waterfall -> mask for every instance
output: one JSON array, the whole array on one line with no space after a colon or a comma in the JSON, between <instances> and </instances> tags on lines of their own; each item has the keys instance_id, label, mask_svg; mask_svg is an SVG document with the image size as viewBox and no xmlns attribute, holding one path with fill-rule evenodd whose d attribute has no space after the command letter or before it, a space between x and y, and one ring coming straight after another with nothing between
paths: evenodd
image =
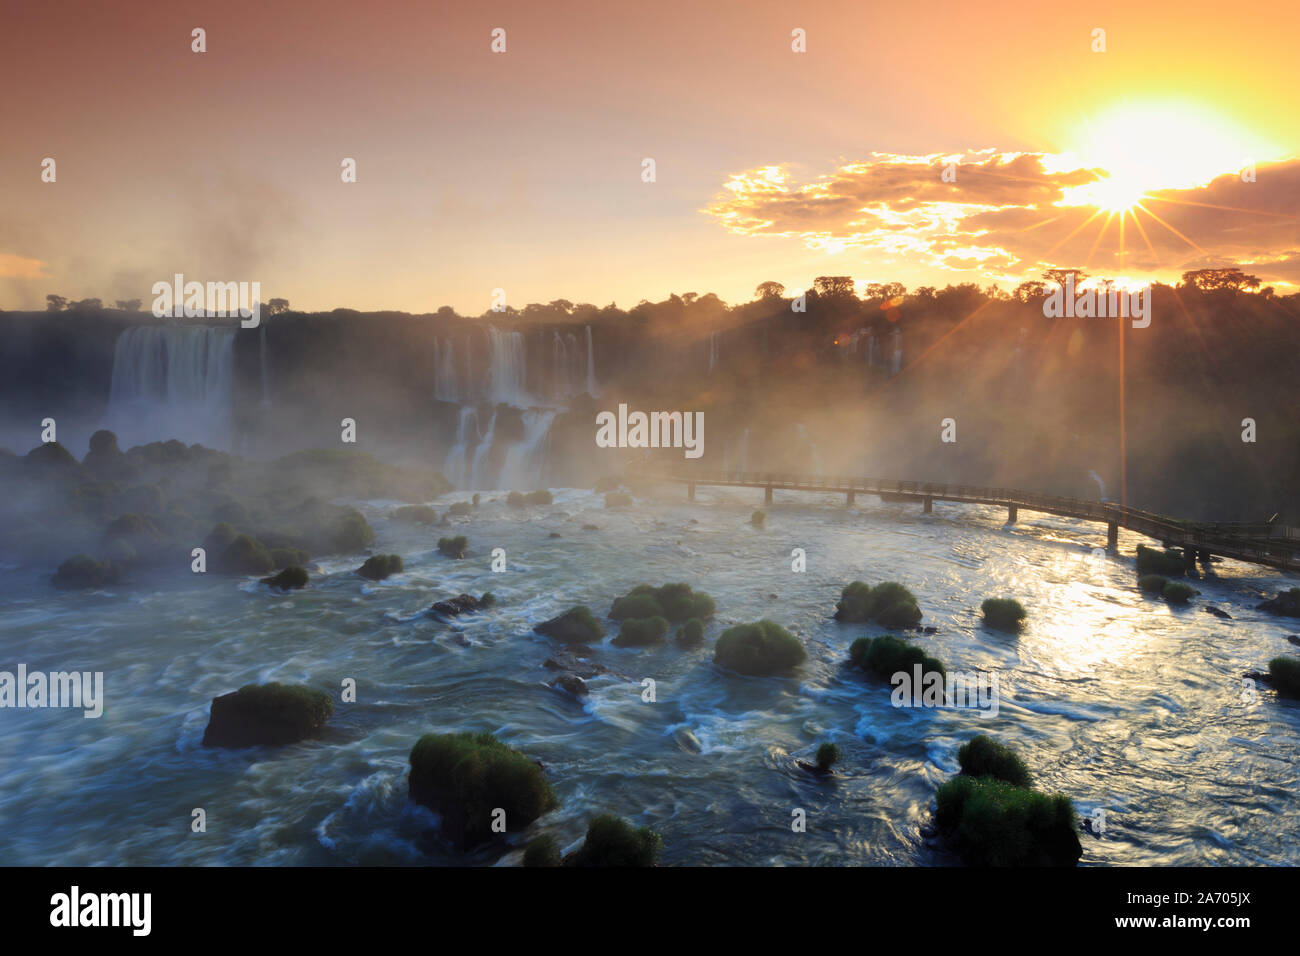
<instances>
[{"instance_id":1,"label":"waterfall","mask_svg":"<svg viewBox=\"0 0 1300 956\"><path fill-rule=\"evenodd\" d=\"M811 466L812 474L818 477L822 476L822 465L819 453L816 444L811 441L803 424L796 424L795 427L798 433L801 444L807 447L809 460Z\"/></svg>"},{"instance_id":2,"label":"waterfall","mask_svg":"<svg viewBox=\"0 0 1300 956\"><path fill-rule=\"evenodd\" d=\"M867 361L868 366L874 366L876 358L876 337L873 332L868 338Z\"/></svg>"},{"instance_id":3,"label":"waterfall","mask_svg":"<svg viewBox=\"0 0 1300 956\"><path fill-rule=\"evenodd\" d=\"M233 449L234 354L235 328L181 325L148 325L126 329L115 342L109 401L104 426L117 434L122 448L158 440L176 439L221 450Z\"/></svg>"},{"instance_id":4,"label":"waterfall","mask_svg":"<svg viewBox=\"0 0 1300 956\"><path fill-rule=\"evenodd\" d=\"M483 487L482 482L487 480L487 476L481 472L492 447L497 414L495 409L489 421L487 432L480 437L478 446L475 451L471 468L469 474L468 489L476 489Z\"/></svg>"},{"instance_id":5,"label":"waterfall","mask_svg":"<svg viewBox=\"0 0 1300 956\"><path fill-rule=\"evenodd\" d=\"M569 333L563 335L558 331L554 331L552 346L552 378L550 392L552 400L557 403L578 394L582 389L580 382L582 357L579 351L576 335Z\"/></svg>"},{"instance_id":6,"label":"waterfall","mask_svg":"<svg viewBox=\"0 0 1300 956\"><path fill-rule=\"evenodd\" d=\"M460 401L461 391L457 388L454 344L450 338L444 344L436 338L434 343L435 351L434 361L435 367L435 380L434 384L435 398L440 401L456 402Z\"/></svg>"},{"instance_id":7,"label":"waterfall","mask_svg":"<svg viewBox=\"0 0 1300 956\"><path fill-rule=\"evenodd\" d=\"M523 413L524 437L507 451L500 481L496 484L500 489L525 491L542 484L542 463L539 452L548 434L552 423L558 413L553 410L531 409Z\"/></svg>"},{"instance_id":8,"label":"waterfall","mask_svg":"<svg viewBox=\"0 0 1300 956\"><path fill-rule=\"evenodd\" d=\"M479 440L477 412L473 406L465 406L460 409L456 441L449 451L444 464L444 474L457 488L464 488L470 479L467 456L467 452L472 440L476 444Z\"/></svg>"},{"instance_id":9,"label":"waterfall","mask_svg":"<svg viewBox=\"0 0 1300 956\"><path fill-rule=\"evenodd\" d=\"M491 364L487 400L496 403L503 403L520 407L531 405L533 401L526 391L526 345L524 335L520 332L504 332L490 327L491 349Z\"/></svg>"},{"instance_id":10,"label":"waterfall","mask_svg":"<svg viewBox=\"0 0 1300 956\"><path fill-rule=\"evenodd\" d=\"M587 394L593 397L597 397L597 392L594 361L594 354L592 332L589 324L585 327L587 354Z\"/></svg>"},{"instance_id":11,"label":"waterfall","mask_svg":"<svg viewBox=\"0 0 1300 956\"><path fill-rule=\"evenodd\" d=\"M891 362L891 376L899 374L902 366L902 359L901 328L896 327L892 334L894 341L894 350Z\"/></svg>"},{"instance_id":12,"label":"waterfall","mask_svg":"<svg viewBox=\"0 0 1300 956\"><path fill-rule=\"evenodd\" d=\"M717 332L711 332L709 338L709 358L708 371L711 373L715 368L717 364L719 352L718 353Z\"/></svg>"}]
</instances>

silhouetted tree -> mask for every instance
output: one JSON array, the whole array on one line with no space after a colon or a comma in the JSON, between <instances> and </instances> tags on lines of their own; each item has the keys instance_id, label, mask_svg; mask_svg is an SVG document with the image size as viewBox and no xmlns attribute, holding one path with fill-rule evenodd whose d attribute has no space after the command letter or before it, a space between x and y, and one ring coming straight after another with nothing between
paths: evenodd
<instances>
[{"instance_id":1,"label":"silhouetted tree","mask_svg":"<svg viewBox=\"0 0 1300 956\"><path fill-rule=\"evenodd\" d=\"M269 315L275 315L289 311L289 300L281 298L272 298L266 304L266 310Z\"/></svg>"},{"instance_id":2,"label":"silhouetted tree","mask_svg":"<svg viewBox=\"0 0 1300 956\"><path fill-rule=\"evenodd\" d=\"M53 294L46 295L47 303L47 311L61 311L67 307L68 301L65 297Z\"/></svg>"},{"instance_id":3,"label":"silhouetted tree","mask_svg":"<svg viewBox=\"0 0 1300 956\"><path fill-rule=\"evenodd\" d=\"M1049 269L1042 273L1042 278L1048 282L1063 286L1065 285L1068 277L1074 275L1074 284L1077 288L1090 274L1078 269Z\"/></svg>"},{"instance_id":4,"label":"silhouetted tree","mask_svg":"<svg viewBox=\"0 0 1300 956\"><path fill-rule=\"evenodd\" d=\"M1035 280L1024 281L1013 291L1013 297L1017 302L1028 303L1045 296L1046 292L1046 286L1044 282Z\"/></svg>"},{"instance_id":5,"label":"silhouetted tree","mask_svg":"<svg viewBox=\"0 0 1300 956\"><path fill-rule=\"evenodd\" d=\"M137 298L129 300L116 300L116 308L123 311L135 312L141 310L142 300Z\"/></svg>"},{"instance_id":6,"label":"silhouetted tree","mask_svg":"<svg viewBox=\"0 0 1300 956\"><path fill-rule=\"evenodd\" d=\"M80 311L99 310L103 308L102 301L98 298L88 298L81 300L71 302L68 307L70 311Z\"/></svg>"},{"instance_id":7,"label":"silhouetted tree","mask_svg":"<svg viewBox=\"0 0 1300 956\"><path fill-rule=\"evenodd\" d=\"M819 297L825 297L854 296L853 280L851 276L822 276L814 278L814 290Z\"/></svg>"},{"instance_id":8,"label":"silhouetted tree","mask_svg":"<svg viewBox=\"0 0 1300 956\"><path fill-rule=\"evenodd\" d=\"M1194 288L1202 292L1209 292L1227 290L1235 292L1244 289L1257 289L1260 285L1260 278L1246 274L1236 268L1212 268L1185 272L1182 276L1182 286Z\"/></svg>"},{"instance_id":9,"label":"silhouetted tree","mask_svg":"<svg viewBox=\"0 0 1300 956\"><path fill-rule=\"evenodd\" d=\"M780 298L784 295L785 289L784 285L778 282L772 281L766 281L761 283L756 287L755 294L755 299Z\"/></svg>"}]
</instances>

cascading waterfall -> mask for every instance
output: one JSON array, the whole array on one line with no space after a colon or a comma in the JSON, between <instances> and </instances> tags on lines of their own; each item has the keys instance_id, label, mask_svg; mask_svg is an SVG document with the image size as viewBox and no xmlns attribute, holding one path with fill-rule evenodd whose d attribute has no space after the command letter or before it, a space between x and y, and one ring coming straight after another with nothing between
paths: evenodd
<instances>
[{"instance_id":1,"label":"cascading waterfall","mask_svg":"<svg viewBox=\"0 0 1300 956\"><path fill-rule=\"evenodd\" d=\"M540 452L543 448L551 426L558 413L554 410L531 409L523 413L524 437L508 449L498 485L501 489L525 491L535 487L540 483L539 477L544 470Z\"/></svg>"},{"instance_id":2,"label":"cascading waterfall","mask_svg":"<svg viewBox=\"0 0 1300 956\"><path fill-rule=\"evenodd\" d=\"M469 471L468 488L475 489L485 487L483 483L487 480L487 476L483 469L491 451L498 412L494 411L491 417L485 434L481 436L473 457L472 466Z\"/></svg>"},{"instance_id":3,"label":"cascading waterfall","mask_svg":"<svg viewBox=\"0 0 1300 956\"><path fill-rule=\"evenodd\" d=\"M479 440L477 412L473 406L465 406L460 409L455 445L449 450L444 466L444 475L458 487L465 487L470 478L467 465L467 454L472 442L476 444Z\"/></svg>"},{"instance_id":4,"label":"cascading waterfall","mask_svg":"<svg viewBox=\"0 0 1300 956\"><path fill-rule=\"evenodd\" d=\"M554 331L552 343L552 377L550 394L553 401L558 402L576 395L581 391L582 357L579 351L576 335L569 333L563 335L558 331Z\"/></svg>"},{"instance_id":5,"label":"cascading waterfall","mask_svg":"<svg viewBox=\"0 0 1300 956\"><path fill-rule=\"evenodd\" d=\"M505 332L490 327L489 332L491 343L491 362L487 397L489 401L523 407L534 404L526 390L526 348L524 335L520 332Z\"/></svg>"},{"instance_id":6,"label":"cascading waterfall","mask_svg":"<svg viewBox=\"0 0 1300 956\"><path fill-rule=\"evenodd\" d=\"M440 401L459 402L462 394L457 386L456 376L454 343L449 337L444 344L441 340L435 339L434 345L435 351L435 398Z\"/></svg>"},{"instance_id":7,"label":"cascading waterfall","mask_svg":"<svg viewBox=\"0 0 1300 956\"><path fill-rule=\"evenodd\" d=\"M590 325L585 326L587 353L587 394L593 397L597 397L597 391L594 360L594 353L592 331Z\"/></svg>"},{"instance_id":8,"label":"cascading waterfall","mask_svg":"<svg viewBox=\"0 0 1300 956\"><path fill-rule=\"evenodd\" d=\"M709 341L709 357L708 372L713 372L717 364L718 358L718 344L717 340L718 332L710 332Z\"/></svg>"},{"instance_id":9,"label":"cascading waterfall","mask_svg":"<svg viewBox=\"0 0 1300 956\"><path fill-rule=\"evenodd\" d=\"M902 343L901 328L896 327L893 331L892 336L894 340L894 347L891 362L891 376L899 374L902 366Z\"/></svg>"},{"instance_id":10,"label":"cascading waterfall","mask_svg":"<svg viewBox=\"0 0 1300 956\"><path fill-rule=\"evenodd\" d=\"M175 439L221 450L233 450L234 356L235 328L185 325L150 325L133 327L122 332L115 343L109 401L104 426L117 434L121 448L153 441Z\"/></svg>"}]
</instances>

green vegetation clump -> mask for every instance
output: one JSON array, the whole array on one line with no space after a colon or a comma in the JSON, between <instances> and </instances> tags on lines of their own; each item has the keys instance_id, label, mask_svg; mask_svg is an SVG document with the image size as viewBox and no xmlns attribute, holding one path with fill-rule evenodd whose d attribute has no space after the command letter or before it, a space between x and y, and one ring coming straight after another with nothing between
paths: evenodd
<instances>
[{"instance_id":1,"label":"green vegetation clump","mask_svg":"<svg viewBox=\"0 0 1300 956\"><path fill-rule=\"evenodd\" d=\"M212 703L210 720L202 742L204 746L241 747L260 745L278 745L299 741L320 729L333 713L333 701L327 693L308 687L273 682L261 685L245 685L235 692L215 698Z\"/></svg>"},{"instance_id":2,"label":"green vegetation clump","mask_svg":"<svg viewBox=\"0 0 1300 956\"><path fill-rule=\"evenodd\" d=\"M863 637L854 641L850 647L850 659L855 665L874 676L888 680L895 674L901 672L911 675L915 665L920 664L924 675L935 671L946 676L946 669L942 662L926 654L923 649L892 635L884 635L876 638Z\"/></svg>"},{"instance_id":3,"label":"green vegetation clump","mask_svg":"<svg viewBox=\"0 0 1300 956\"><path fill-rule=\"evenodd\" d=\"M455 502L450 506L447 513L451 516L469 516L472 512L472 506L470 502Z\"/></svg>"},{"instance_id":4,"label":"green vegetation clump","mask_svg":"<svg viewBox=\"0 0 1300 956\"><path fill-rule=\"evenodd\" d=\"M981 607L985 623L992 627L1003 630L1010 631L1018 630L1028 613L1018 600L1010 598L990 598L983 601Z\"/></svg>"},{"instance_id":5,"label":"green vegetation clump","mask_svg":"<svg viewBox=\"0 0 1300 956\"><path fill-rule=\"evenodd\" d=\"M529 505L551 505L553 502L553 494L548 490L542 489L528 493L525 497L525 503Z\"/></svg>"},{"instance_id":6,"label":"green vegetation clump","mask_svg":"<svg viewBox=\"0 0 1300 956\"><path fill-rule=\"evenodd\" d=\"M826 773L830 771L834 764L838 762L841 756L839 748L834 743L822 743L816 752L816 761L817 767L821 772Z\"/></svg>"},{"instance_id":7,"label":"green vegetation clump","mask_svg":"<svg viewBox=\"0 0 1300 956\"><path fill-rule=\"evenodd\" d=\"M295 565L300 566L308 562L310 556L307 552L296 548L270 548L269 553L275 568L283 568Z\"/></svg>"},{"instance_id":8,"label":"green vegetation clump","mask_svg":"<svg viewBox=\"0 0 1300 956\"><path fill-rule=\"evenodd\" d=\"M1169 583L1167 578L1161 575L1153 574L1139 576L1138 582L1138 586L1141 591L1151 593L1162 593L1167 583Z\"/></svg>"},{"instance_id":9,"label":"green vegetation clump","mask_svg":"<svg viewBox=\"0 0 1300 956\"><path fill-rule=\"evenodd\" d=\"M779 625L767 619L758 622L736 625L724 631L715 645L715 663L737 673L749 676L767 676L787 673L805 661L806 653L800 641Z\"/></svg>"},{"instance_id":10,"label":"green vegetation clump","mask_svg":"<svg viewBox=\"0 0 1300 956\"><path fill-rule=\"evenodd\" d=\"M623 492L610 492L605 494L604 499L604 504L606 508L624 507L633 505L633 499L631 495Z\"/></svg>"},{"instance_id":11,"label":"green vegetation clump","mask_svg":"<svg viewBox=\"0 0 1300 956\"><path fill-rule=\"evenodd\" d=\"M639 585L626 595L614 601L609 616L615 620L661 616L674 623L679 623L695 618L706 619L712 617L716 609L713 599L703 592L694 591L686 583L672 583L656 588L649 585Z\"/></svg>"},{"instance_id":12,"label":"green vegetation clump","mask_svg":"<svg viewBox=\"0 0 1300 956\"><path fill-rule=\"evenodd\" d=\"M761 529L765 527L766 513L760 510L755 510L751 516L750 522L753 527Z\"/></svg>"},{"instance_id":13,"label":"green vegetation clump","mask_svg":"<svg viewBox=\"0 0 1300 956\"><path fill-rule=\"evenodd\" d=\"M873 588L861 581L855 581L844 588L834 616L838 620L851 623L873 621L885 627L894 628L912 627L918 623L922 616L916 597L904 586L896 582L884 582Z\"/></svg>"},{"instance_id":14,"label":"green vegetation clump","mask_svg":"<svg viewBox=\"0 0 1300 956\"><path fill-rule=\"evenodd\" d=\"M285 591L292 589L301 589L307 585L309 578L308 573L302 567L290 566L273 576L262 578L260 582Z\"/></svg>"},{"instance_id":15,"label":"green vegetation clump","mask_svg":"<svg viewBox=\"0 0 1300 956\"><path fill-rule=\"evenodd\" d=\"M558 801L539 764L488 733L454 733L450 734L426 734L416 743L410 754L409 790L412 800L432 809L443 817L444 833L466 848L492 838L493 812L498 809L504 810L506 830L513 831L525 829L546 812L558 806Z\"/></svg>"},{"instance_id":16,"label":"green vegetation clump","mask_svg":"<svg viewBox=\"0 0 1300 956\"><path fill-rule=\"evenodd\" d=\"M1269 680L1280 695L1296 698L1300 698L1300 659L1290 657L1278 656L1269 661Z\"/></svg>"},{"instance_id":17,"label":"green vegetation clump","mask_svg":"<svg viewBox=\"0 0 1300 956\"><path fill-rule=\"evenodd\" d=\"M662 837L647 827L635 828L624 820L614 815L604 814L593 820L589 826L584 843L564 860L565 866L586 867L650 867L656 865L662 845Z\"/></svg>"},{"instance_id":18,"label":"green vegetation clump","mask_svg":"<svg viewBox=\"0 0 1300 956\"><path fill-rule=\"evenodd\" d=\"M597 641L604 637L605 632L603 627L594 617L586 606L578 605L558 616L535 626L534 631L564 643L589 643Z\"/></svg>"},{"instance_id":19,"label":"green vegetation clump","mask_svg":"<svg viewBox=\"0 0 1300 956\"><path fill-rule=\"evenodd\" d=\"M974 777L991 777L1016 786L1027 787L1031 785L1032 779L1027 767L1013 749L985 735L978 735L960 747L957 754L962 774Z\"/></svg>"},{"instance_id":20,"label":"green vegetation clump","mask_svg":"<svg viewBox=\"0 0 1300 956\"><path fill-rule=\"evenodd\" d=\"M496 603L496 599L493 592L484 592L479 599L479 603L480 609L485 609L494 606Z\"/></svg>"},{"instance_id":21,"label":"green vegetation clump","mask_svg":"<svg viewBox=\"0 0 1300 956\"><path fill-rule=\"evenodd\" d=\"M268 550L257 540L246 534L237 534L225 548L216 553L213 562L214 569L222 573L243 574L266 574L274 569L274 562Z\"/></svg>"},{"instance_id":22,"label":"green vegetation clump","mask_svg":"<svg viewBox=\"0 0 1300 956\"><path fill-rule=\"evenodd\" d=\"M1171 604L1185 604L1198 592L1188 584L1178 581L1167 581L1162 590L1162 597Z\"/></svg>"},{"instance_id":23,"label":"green vegetation clump","mask_svg":"<svg viewBox=\"0 0 1300 956\"><path fill-rule=\"evenodd\" d=\"M1169 548L1161 551L1139 544L1136 553L1136 567L1139 575L1156 574L1168 577L1182 577L1185 573L1184 555L1181 549Z\"/></svg>"},{"instance_id":24,"label":"green vegetation clump","mask_svg":"<svg viewBox=\"0 0 1300 956\"><path fill-rule=\"evenodd\" d=\"M435 524L439 518L437 512L434 508L424 505L408 505L397 508L392 514L392 519L404 523L424 525Z\"/></svg>"},{"instance_id":25,"label":"green vegetation clump","mask_svg":"<svg viewBox=\"0 0 1300 956\"><path fill-rule=\"evenodd\" d=\"M359 575L371 580L383 580L394 574L402 572L404 566L401 556L396 554L370 556L357 571Z\"/></svg>"},{"instance_id":26,"label":"green vegetation clump","mask_svg":"<svg viewBox=\"0 0 1300 956\"><path fill-rule=\"evenodd\" d=\"M704 632L704 623L698 618L692 618L676 631L675 639L678 644L684 646L698 646L703 642Z\"/></svg>"},{"instance_id":27,"label":"green vegetation clump","mask_svg":"<svg viewBox=\"0 0 1300 956\"><path fill-rule=\"evenodd\" d=\"M64 561L58 568L52 579L53 586L64 590L102 587L116 583L120 577L120 568L113 561L100 561L87 554L80 554Z\"/></svg>"},{"instance_id":28,"label":"green vegetation clump","mask_svg":"<svg viewBox=\"0 0 1300 956\"><path fill-rule=\"evenodd\" d=\"M162 535L155 524L149 517L135 513L125 513L120 515L107 526L104 536L106 540L128 537L134 537L157 540Z\"/></svg>"},{"instance_id":29,"label":"green vegetation clump","mask_svg":"<svg viewBox=\"0 0 1300 956\"><path fill-rule=\"evenodd\" d=\"M611 642L617 646L636 647L646 646L663 642L669 628L669 622L660 616L639 619L635 618L624 619L619 632Z\"/></svg>"},{"instance_id":30,"label":"green vegetation clump","mask_svg":"<svg viewBox=\"0 0 1300 956\"><path fill-rule=\"evenodd\" d=\"M522 863L523 867L557 867L561 865L562 860L559 848L554 838L549 835L543 835L531 840L525 851Z\"/></svg>"},{"instance_id":31,"label":"green vegetation clump","mask_svg":"<svg viewBox=\"0 0 1300 956\"><path fill-rule=\"evenodd\" d=\"M968 865L1001 867L1018 866L1074 866L1082 855L1073 805L1067 796L1060 794L1049 795L988 776L977 777L961 774L944 783L937 792L935 820L938 830L954 847Z\"/></svg>"},{"instance_id":32,"label":"green vegetation clump","mask_svg":"<svg viewBox=\"0 0 1300 956\"><path fill-rule=\"evenodd\" d=\"M446 556L459 559L466 557L468 545L467 538L462 535L453 537L442 537L438 539L437 549L440 553Z\"/></svg>"}]
</instances>

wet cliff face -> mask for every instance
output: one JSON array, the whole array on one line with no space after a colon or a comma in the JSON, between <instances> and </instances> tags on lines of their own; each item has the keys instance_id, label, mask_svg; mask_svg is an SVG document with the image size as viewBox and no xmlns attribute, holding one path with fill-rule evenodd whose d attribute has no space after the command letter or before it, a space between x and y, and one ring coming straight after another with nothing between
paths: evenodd
<instances>
[{"instance_id":1,"label":"wet cliff face","mask_svg":"<svg viewBox=\"0 0 1300 956\"><path fill-rule=\"evenodd\" d=\"M1288 384L1300 376L1292 335L1300 306L1252 297L1193 299L1157 289L1150 328L1120 333L1114 320L1048 320L1034 303L984 302L968 290L885 310L857 300L810 302L807 313L794 313L783 299L726 309L677 302L552 315L544 309L465 319L446 311L429 317L390 313L264 314L257 329L215 319L203 324L122 313L0 313L0 445L24 452L39 442L42 420L57 419L60 441L80 456L95 428L112 427L124 445L173 437L259 458L299 448L341 446L346 420L355 423L356 447L386 458L440 468L465 488L586 485L636 459L687 464L680 450L602 449L595 442L595 413L627 404L632 409L705 413L704 469L839 474L1007 486L1091 498L1101 495L1188 517L1247 520L1286 511L1300 473L1300 447ZM1242 443L1244 418L1254 419L1260 439Z\"/></svg>"}]
</instances>

